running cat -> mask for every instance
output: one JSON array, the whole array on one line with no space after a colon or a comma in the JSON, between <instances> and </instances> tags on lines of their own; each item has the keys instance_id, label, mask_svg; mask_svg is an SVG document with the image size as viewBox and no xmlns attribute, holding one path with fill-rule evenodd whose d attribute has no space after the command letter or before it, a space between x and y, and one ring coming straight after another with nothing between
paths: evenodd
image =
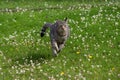
<instances>
[{"instance_id":1,"label":"running cat","mask_svg":"<svg viewBox=\"0 0 120 80\"><path fill-rule=\"evenodd\" d=\"M70 29L67 22L67 18L66 17L64 21L58 20L53 24L49 23L44 24L40 33L40 34L42 38L45 34L46 29L49 28L50 28L50 36L51 44L54 57L55 56L59 55L58 54L64 46L66 41L68 38L70 34Z\"/></svg>"}]
</instances>

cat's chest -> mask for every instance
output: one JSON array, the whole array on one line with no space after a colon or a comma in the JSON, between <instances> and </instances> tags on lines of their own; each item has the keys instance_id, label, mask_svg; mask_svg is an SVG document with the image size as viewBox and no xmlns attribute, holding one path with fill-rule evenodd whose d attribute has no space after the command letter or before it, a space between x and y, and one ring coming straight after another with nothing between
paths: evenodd
<instances>
[{"instance_id":1,"label":"cat's chest","mask_svg":"<svg viewBox=\"0 0 120 80\"><path fill-rule=\"evenodd\" d=\"M64 37L57 36L56 38L55 36L55 40L59 43L63 43L66 39L65 35Z\"/></svg>"}]
</instances>

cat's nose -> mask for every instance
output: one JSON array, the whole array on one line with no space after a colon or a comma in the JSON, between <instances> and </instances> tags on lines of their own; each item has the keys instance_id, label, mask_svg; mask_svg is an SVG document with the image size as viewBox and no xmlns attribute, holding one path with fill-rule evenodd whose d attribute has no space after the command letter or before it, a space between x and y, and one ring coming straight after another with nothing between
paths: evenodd
<instances>
[{"instance_id":1,"label":"cat's nose","mask_svg":"<svg viewBox=\"0 0 120 80\"><path fill-rule=\"evenodd\" d=\"M63 31L64 30L64 26L62 26Z\"/></svg>"}]
</instances>

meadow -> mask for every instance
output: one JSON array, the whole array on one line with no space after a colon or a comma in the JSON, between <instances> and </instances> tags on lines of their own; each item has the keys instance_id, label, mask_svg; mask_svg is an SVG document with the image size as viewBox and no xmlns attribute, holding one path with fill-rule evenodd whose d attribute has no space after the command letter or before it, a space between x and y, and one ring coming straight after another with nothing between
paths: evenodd
<instances>
[{"instance_id":1,"label":"meadow","mask_svg":"<svg viewBox=\"0 0 120 80\"><path fill-rule=\"evenodd\" d=\"M100 1L96 0L91 0L87 1L83 0L73 0L69 1L69 0L64 1L64 0L59 1L55 0L31 0L27 1L23 0L1 0L0 3L0 80L119 80L120 78L120 4L119 0L104 0ZM54 23L58 19L62 20L66 17L68 17L68 22L71 29L71 33L69 38L66 43L64 48L57 57L53 57L50 43L49 34L49 29L43 38L41 38L39 33L44 23L49 22Z\"/></svg>"}]
</instances>

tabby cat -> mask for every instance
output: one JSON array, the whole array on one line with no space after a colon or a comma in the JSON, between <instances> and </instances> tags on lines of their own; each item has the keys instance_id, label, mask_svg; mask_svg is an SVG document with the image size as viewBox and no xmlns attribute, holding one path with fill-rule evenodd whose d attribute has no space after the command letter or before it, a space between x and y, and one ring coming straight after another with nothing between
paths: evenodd
<instances>
[{"instance_id":1,"label":"tabby cat","mask_svg":"<svg viewBox=\"0 0 120 80\"><path fill-rule=\"evenodd\" d=\"M64 21L58 20L53 24L49 23L44 24L44 25L40 33L41 37L43 37L47 28L50 28L50 36L51 44L54 57L55 56L59 55L58 54L64 46L65 43L70 34L70 29L67 22L67 18L66 17Z\"/></svg>"}]
</instances>

